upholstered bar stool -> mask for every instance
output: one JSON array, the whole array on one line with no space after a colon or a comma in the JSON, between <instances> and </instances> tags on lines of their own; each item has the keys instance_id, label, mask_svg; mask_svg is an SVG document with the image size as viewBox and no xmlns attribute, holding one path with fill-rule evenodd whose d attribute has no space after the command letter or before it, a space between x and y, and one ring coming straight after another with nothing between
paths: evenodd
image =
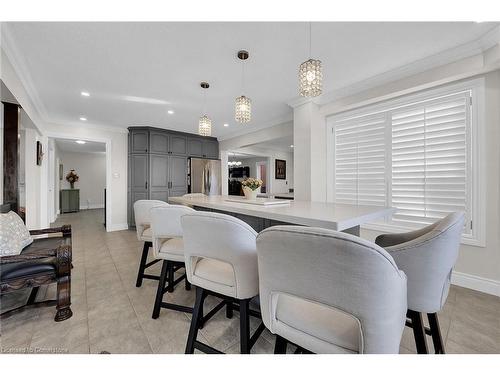
<instances>
[{"instance_id":1,"label":"upholstered bar stool","mask_svg":"<svg viewBox=\"0 0 500 375\"><path fill-rule=\"evenodd\" d=\"M196 288L196 298L186 348L186 354L193 353L195 348L207 353L221 353L215 349L196 340L199 328L221 308L226 304L227 308L226 315L231 318L233 308L238 309L240 314L240 353L249 353L253 345L265 327L262 323L251 338L249 315L260 317L260 313L250 310L249 305L250 300L258 294L258 277L256 245L255 241L257 233L246 223L234 217L223 214L207 212L199 212L186 215L181 218L184 236L184 250L187 278ZM204 317L203 314L203 304L207 295L211 295L221 298L222 302Z\"/></svg>"},{"instance_id":2,"label":"upholstered bar stool","mask_svg":"<svg viewBox=\"0 0 500 375\"><path fill-rule=\"evenodd\" d=\"M134 203L134 214L137 237L139 241L143 241L144 243L142 254L139 266L138 274L136 283L136 287L141 287L143 279L148 279L159 280L159 276L145 274L146 269L160 261L161 260L157 259L147 263L147 259L149 250L152 245L152 237L150 213L151 208L159 206L168 206L167 202L156 200L139 200Z\"/></svg>"},{"instance_id":3,"label":"upholstered bar stool","mask_svg":"<svg viewBox=\"0 0 500 375\"><path fill-rule=\"evenodd\" d=\"M150 210L153 248L155 258L163 261L152 317L154 319L158 318L160 313L160 309L164 308L191 313L193 308L184 306L163 302L163 295L167 292L174 292L174 286L184 279L186 282L186 289L190 290L190 285L184 274L175 280L174 273L179 269L184 267L184 253L183 234L181 224L181 217L186 214L197 212L189 207L178 205L168 205L170 206L154 207Z\"/></svg>"},{"instance_id":4,"label":"upholstered bar stool","mask_svg":"<svg viewBox=\"0 0 500 375\"><path fill-rule=\"evenodd\" d=\"M413 329L417 353L428 353L426 334L431 335L436 354L444 354L445 352L437 314L445 304L449 290L452 270L457 260L461 236L464 225L464 213L452 213L441 220L420 230L397 234L386 234L378 236L375 242L386 249L394 259L399 268L405 272L408 278L408 298L407 325ZM425 328L422 319L422 313L427 313L430 328Z\"/></svg>"},{"instance_id":5,"label":"upholstered bar stool","mask_svg":"<svg viewBox=\"0 0 500 375\"><path fill-rule=\"evenodd\" d=\"M320 228L289 226L275 226L258 233L257 244L259 275L260 303L263 321L269 330L277 335L275 353L284 355L288 341L308 352L319 353L398 353L405 322L406 304L406 276L398 268L391 256L381 247L353 235Z\"/></svg>"}]
</instances>

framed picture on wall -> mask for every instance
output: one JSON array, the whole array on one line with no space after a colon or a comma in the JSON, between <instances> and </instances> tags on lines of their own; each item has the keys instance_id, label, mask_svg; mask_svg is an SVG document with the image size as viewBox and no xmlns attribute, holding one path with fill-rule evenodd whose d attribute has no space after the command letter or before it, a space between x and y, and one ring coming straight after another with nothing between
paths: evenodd
<instances>
[{"instance_id":1,"label":"framed picture on wall","mask_svg":"<svg viewBox=\"0 0 500 375\"><path fill-rule=\"evenodd\" d=\"M275 159L275 179L279 179L284 180L286 179L286 160Z\"/></svg>"},{"instance_id":2,"label":"framed picture on wall","mask_svg":"<svg viewBox=\"0 0 500 375\"><path fill-rule=\"evenodd\" d=\"M42 145L40 141L37 141L36 146L36 163L39 167L40 166L42 165L43 153Z\"/></svg>"}]
</instances>

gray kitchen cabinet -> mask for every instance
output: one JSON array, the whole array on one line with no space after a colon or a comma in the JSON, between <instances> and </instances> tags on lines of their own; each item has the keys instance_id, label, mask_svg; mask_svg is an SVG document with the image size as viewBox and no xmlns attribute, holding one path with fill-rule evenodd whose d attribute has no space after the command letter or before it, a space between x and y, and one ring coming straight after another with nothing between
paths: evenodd
<instances>
[{"instance_id":1,"label":"gray kitchen cabinet","mask_svg":"<svg viewBox=\"0 0 500 375\"><path fill-rule=\"evenodd\" d=\"M60 209L61 213L79 212L80 207L80 202L79 189L62 189L60 192Z\"/></svg>"},{"instance_id":2,"label":"gray kitchen cabinet","mask_svg":"<svg viewBox=\"0 0 500 375\"><path fill-rule=\"evenodd\" d=\"M129 153L147 153L149 148L149 132L144 130L135 131L130 133L129 138Z\"/></svg>"},{"instance_id":3,"label":"gray kitchen cabinet","mask_svg":"<svg viewBox=\"0 0 500 375\"><path fill-rule=\"evenodd\" d=\"M170 145L170 136L168 133L157 131L150 131L149 135L150 149L150 153L154 153L167 154L169 153Z\"/></svg>"},{"instance_id":4,"label":"gray kitchen cabinet","mask_svg":"<svg viewBox=\"0 0 500 375\"><path fill-rule=\"evenodd\" d=\"M187 158L178 156L169 156L169 177L170 185L169 187L171 191L187 191Z\"/></svg>"},{"instance_id":5,"label":"gray kitchen cabinet","mask_svg":"<svg viewBox=\"0 0 500 375\"><path fill-rule=\"evenodd\" d=\"M169 169L169 155L161 155L151 154L149 164L150 172L150 199L155 199L162 200L168 202Z\"/></svg>"},{"instance_id":6,"label":"gray kitchen cabinet","mask_svg":"<svg viewBox=\"0 0 500 375\"><path fill-rule=\"evenodd\" d=\"M195 138L197 139L190 138L188 141L188 154L193 157L203 157L203 142L201 139Z\"/></svg>"},{"instance_id":7,"label":"gray kitchen cabinet","mask_svg":"<svg viewBox=\"0 0 500 375\"><path fill-rule=\"evenodd\" d=\"M148 199L167 201L170 196L181 196L187 193L187 166L189 157L218 158L219 149L218 142L216 138L202 136L157 128L140 126L141 127L129 127L129 153L128 176L128 222L131 227L135 226L134 218L133 205L137 200Z\"/></svg>"},{"instance_id":8,"label":"gray kitchen cabinet","mask_svg":"<svg viewBox=\"0 0 500 375\"><path fill-rule=\"evenodd\" d=\"M144 154L145 155L130 155L129 160L130 186L130 190L134 191L138 191L147 190L148 186L148 155Z\"/></svg>"},{"instance_id":9,"label":"gray kitchen cabinet","mask_svg":"<svg viewBox=\"0 0 500 375\"><path fill-rule=\"evenodd\" d=\"M170 154L177 155L182 155L184 156L188 154L188 150L187 139L185 136L174 135L170 135Z\"/></svg>"},{"instance_id":10,"label":"gray kitchen cabinet","mask_svg":"<svg viewBox=\"0 0 500 375\"><path fill-rule=\"evenodd\" d=\"M219 150L218 143L217 141L209 140L204 140L203 143L202 152L203 150L202 155L204 158L217 159L219 158Z\"/></svg>"}]
</instances>

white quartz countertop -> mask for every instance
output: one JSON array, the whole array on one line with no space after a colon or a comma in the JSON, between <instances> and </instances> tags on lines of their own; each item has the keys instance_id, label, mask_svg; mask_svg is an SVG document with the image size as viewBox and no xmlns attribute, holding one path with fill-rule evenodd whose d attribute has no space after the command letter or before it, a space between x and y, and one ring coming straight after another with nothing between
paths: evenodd
<instances>
[{"instance_id":1,"label":"white quartz countertop","mask_svg":"<svg viewBox=\"0 0 500 375\"><path fill-rule=\"evenodd\" d=\"M225 201L230 196L222 196L193 197L173 197L169 198L169 202L175 204L181 204L191 206L196 206L269 219L295 224L320 227L340 231L358 226L364 223L372 221L391 214L395 210L390 207L367 206L292 200L287 205L271 206L263 206L234 202Z\"/></svg>"}]
</instances>

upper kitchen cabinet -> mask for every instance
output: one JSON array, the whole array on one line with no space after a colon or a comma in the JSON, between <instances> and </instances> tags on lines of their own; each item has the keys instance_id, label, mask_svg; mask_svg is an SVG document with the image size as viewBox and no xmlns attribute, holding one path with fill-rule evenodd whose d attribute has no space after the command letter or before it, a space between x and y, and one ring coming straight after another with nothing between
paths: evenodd
<instances>
[{"instance_id":1,"label":"upper kitchen cabinet","mask_svg":"<svg viewBox=\"0 0 500 375\"><path fill-rule=\"evenodd\" d=\"M140 129L142 130L130 130L129 137L129 153L147 153L149 148L149 131Z\"/></svg>"},{"instance_id":2,"label":"upper kitchen cabinet","mask_svg":"<svg viewBox=\"0 0 500 375\"><path fill-rule=\"evenodd\" d=\"M187 138L186 136L178 135L171 135L170 138L170 148L169 153L175 155L182 155L184 156L188 154L188 143Z\"/></svg>"},{"instance_id":3,"label":"upper kitchen cabinet","mask_svg":"<svg viewBox=\"0 0 500 375\"><path fill-rule=\"evenodd\" d=\"M203 140L203 144L202 149L203 152L201 157L213 159L218 159L219 157L219 147L218 142L217 140L205 139L207 140Z\"/></svg>"},{"instance_id":4,"label":"upper kitchen cabinet","mask_svg":"<svg viewBox=\"0 0 500 375\"><path fill-rule=\"evenodd\" d=\"M218 140L211 138L207 138L209 139L204 138L192 137L194 138L189 138L188 143L188 155L192 157L207 158L214 159L218 159L219 155L219 151Z\"/></svg>"},{"instance_id":5,"label":"upper kitchen cabinet","mask_svg":"<svg viewBox=\"0 0 500 375\"><path fill-rule=\"evenodd\" d=\"M168 154L170 146L170 136L168 133L160 131L149 131L150 153L164 154Z\"/></svg>"}]
</instances>

